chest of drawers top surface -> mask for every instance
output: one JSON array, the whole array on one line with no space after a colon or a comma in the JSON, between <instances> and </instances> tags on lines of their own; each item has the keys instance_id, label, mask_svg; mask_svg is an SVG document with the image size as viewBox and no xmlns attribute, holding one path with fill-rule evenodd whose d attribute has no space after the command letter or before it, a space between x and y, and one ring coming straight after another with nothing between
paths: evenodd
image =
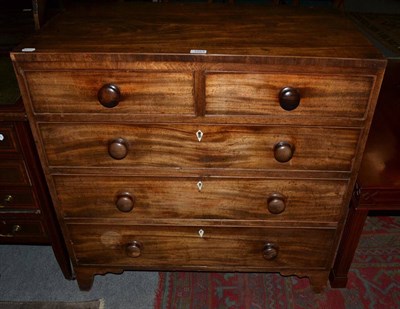
<instances>
[{"instance_id":1,"label":"chest of drawers top surface","mask_svg":"<svg viewBox=\"0 0 400 309\"><path fill-rule=\"evenodd\" d=\"M90 288L94 274L123 269L171 269L249 271L273 271L311 276L315 286L324 286L341 231L346 205L350 199L386 62L349 21L337 12L285 7L193 4L113 3L106 6L82 6L68 10L50 22L38 33L20 45L12 54L25 104L55 206L69 249L81 288ZM23 48L33 48L34 52L25 52Z\"/></svg>"},{"instance_id":2,"label":"chest of drawers top surface","mask_svg":"<svg viewBox=\"0 0 400 309\"><path fill-rule=\"evenodd\" d=\"M68 10L53 20L39 33L23 43L16 51L26 48L35 48L35 55L43 53L116 53L189 55L192 50L206 50L209 55L314 57L371 59L382 58L379 54L363 36L355 30L351 22L335 11L326 11L280 7L243 5L167 4L112 3L108 5L81 6Z\"/></svg>"}]
</instances>

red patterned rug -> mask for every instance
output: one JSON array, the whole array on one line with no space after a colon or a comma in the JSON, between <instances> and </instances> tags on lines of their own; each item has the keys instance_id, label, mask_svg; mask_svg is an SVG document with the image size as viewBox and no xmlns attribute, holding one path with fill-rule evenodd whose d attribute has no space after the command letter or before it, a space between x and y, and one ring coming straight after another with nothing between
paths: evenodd
<instances>
[{"instance_id":1,"label":"red patterned rug","mask_svg":"<svg viewBox=\"0 0 400 309\"><path fill-rule=\"evenodd\" d=\"M265 308L322 309L362 309L366 308L383 309L400 309L400 217L368 217L350 272L347 289L335 289L327 288L322 294L314 294L310 287L308 279L300 279L294 276L284 277L277 274L243 273L213 273L191 272L164 272L160 273L158 292L155 301L155 309L164 309L186 308L195 309L230 309Z\"/></svg>"}]
</instances>

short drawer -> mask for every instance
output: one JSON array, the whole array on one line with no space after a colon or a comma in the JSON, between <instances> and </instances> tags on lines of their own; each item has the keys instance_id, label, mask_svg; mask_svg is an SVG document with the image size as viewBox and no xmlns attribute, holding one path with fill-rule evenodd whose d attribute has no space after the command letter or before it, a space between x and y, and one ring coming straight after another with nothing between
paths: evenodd
<instances>
[{"instance_id":1,"label":"short drawer","mask_svg":"<svg viewBox=\"0 0 400 309\"><path fill-rule=\"evenodd\" d=\"M27 209L37 209L39 208L37 204L35 199L34 194L31 188L17 188L12 187L8 188L0 188L0 210Z\"/></svg>"},{"instance_id":2,"label":"short drawer","mask_svg":"<svg viewBox=\"0 0 400 309\"><path fill-rule=\"evenodd\" d=\"M176 269L184 267L201 267L205 270L258 268L264 270L272 269L276 270L288 268L321 269L328 267L330 252L336 230L326 229L253 228L239 227L232 228L226 227L206 227L202 226L194 227L149 226L107 225L77 224L68 224L68 229L71 239L77 264L105 265L150 268L175 265Z\"/></svg>"},{"instance_id":3,"label":"short drawer","mask_svg":"<svg viewBox=\"0 0 400 309\"><path fill-rule=\"evenodd\" d=\"M157 114L194 115L193 72L129 72L121 71L34 71L26 72L26 78L30 92L35 113L104 113ZM104 107L100 102L106 105Z\"/></svg>"},{"instance_id":4,"label":"short drawer","mask_svg":"<svg viewBox=\"0 0 400 309\"><path fill-rule=\"evenodd\" d=\"M375 79L369 76L346 76L312 75L270 73L227 73L207 73L206 78L206 114L211 115L267 115L287 117L296 116L301 116L313 118L322 117L364 118L369 100L371 90ZM298 107L291 110L286 110L280 106L281 100L293 108L293 100L298 94L300 101ZM294 90L297 94L293 94Z\"/></svg>"},{"instance_id":5,"label":"short drawer","mask_svg":"<svg viewBox=\"0 0 400 309\"><path fill-rule=\"evenodd\" d=\"M343 180L257 179L178 178L160 178L96 176L53 176L56 187L58 202L65 217L114 218L137 220L206 219L292 221L337 222L341 213L343 198L346 191L347 181Z\"/></svg>"},{"instance_id":6,"label":"short drawer","mask_svg":"<svg viewBox=\"0 0 400 309\"><path fill-rule=\"evenodd\" d=\"M11 219L0 219L0 241L6 239L10 240L14 239L23 238L25 239L30 238L39 238L43 239L46 238L46 233L42 221L38 220Z\"/></svg>"},{"instance_id":7,"label":"short drawer","mask_svg":"<svg viewBox=\"0 0 400 309\"><path fill-rule=\"evenodd\" d=\"M18 160L0 159L0 184L17 185L30 185L30 180L26 168L24 160Z\"/></svg>"},{"instance_id":8,"label":"short drawer","mask_svg":"<svg viewBox=\"0 0 400 309\"><path fill-rule=\"evenodd\" d=\"M232 126L192 125L148 125L88 124L69 123L61 124L42 123L40 127L48 160L50 166L101 167L158 168L232 168L255 169L328 170L351 171L360 132L358 129L348 129L312 127L249 126L245 127Z\"/></svg>"},{"instance_id":9,"label":"short drawer","mask_svg":"<svg viewBox=\"0 0 400 309\"><path fill-rule=\"evenodd\" d=\"M18 150L18 146L17 137L14 125L10 124L0 124L0 152L17 152Z\"/></svg>"}]
</instances>

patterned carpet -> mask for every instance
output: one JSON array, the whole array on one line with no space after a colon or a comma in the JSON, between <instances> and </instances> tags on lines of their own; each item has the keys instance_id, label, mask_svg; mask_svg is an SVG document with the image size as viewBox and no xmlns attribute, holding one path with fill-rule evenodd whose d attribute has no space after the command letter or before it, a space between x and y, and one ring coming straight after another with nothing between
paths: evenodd
<instances>
[{"instance_id":1,"label":"patterned carpet","mask_svg":"<svg viewBox=\"0 0 400 309\"><path fill-rule=\"evenodd\" d=\"M277 274L256 274L175 272L160 273L159 287L155 302L155 308L160 309L184 308L197 309L205 309L216 308L220 309L265 308L318 309L322 308L331 309L362 309L366 308L383 309L398 309L400 302L400 217L369 217L365 226L349 275L348 289L334 289L328 288L321 294L312 293L308 279L300 279L294 276L284 277Z\"/></svg>"}]
</instances>

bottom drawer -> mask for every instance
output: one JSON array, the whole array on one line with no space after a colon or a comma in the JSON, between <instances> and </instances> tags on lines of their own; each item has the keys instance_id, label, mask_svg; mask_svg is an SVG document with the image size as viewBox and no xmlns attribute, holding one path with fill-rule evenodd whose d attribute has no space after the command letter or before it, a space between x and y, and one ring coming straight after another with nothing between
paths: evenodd
<instances>
[{"instance_id":1,"label":"bottom drawer","mask_svg":"<svg viewBox=\"0 0 400 309\"><path fill-rule=\"evenodd\" d=\"M223 227L147 226L73 224L68 224L68 229L72 242L77 265L103 265L144 268L172 268L176 269L193 268L215 270L260 270L293 268L314 269L325 269L328 265L335 233L335 229L272 228Z\"/></svg>"},{"instance_id":2,"label":"bottom drawer","mask_svg":"<svg viewBox=\"0 0 400 309\"><path fill-rule=\"evenodd\" d=\"M43 223L39 220L34 220L12 219L0 219L0 241L3 239L8 239L8 240L24 238L25 239L35 238L46 239L46 234L44 226L43 228Z\"/></svg>"}]
</instances>

